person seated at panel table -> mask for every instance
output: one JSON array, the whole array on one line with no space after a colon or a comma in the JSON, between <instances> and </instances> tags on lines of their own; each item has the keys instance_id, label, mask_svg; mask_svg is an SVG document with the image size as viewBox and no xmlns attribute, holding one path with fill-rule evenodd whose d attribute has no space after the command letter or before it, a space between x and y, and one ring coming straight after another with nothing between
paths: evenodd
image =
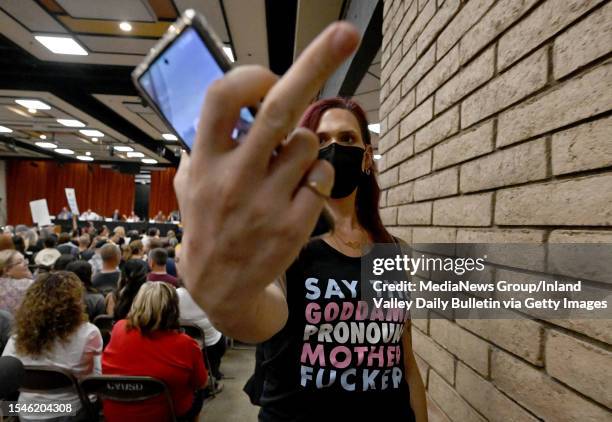
<instances>
[{"instance_id":1,"label":"person seated at panel table","mask_svg":"<svg viewBox=\"0 0 612 422\"><path fill-rule=\"evenodd\" d=\"M111 217L113 221L120 221L122 218L121 213L120 215L119 209L115 209Z\"/></svg>"},{"instance_id":2,"label":"person seated at panel table","mask_svg":"<svg viewBox=\"0 0 612 422\"><path fill-rule=\"evenodd\" d=\"M117 245L110 243L106 243L100 250L100 255L102 262L102 268L100 272L96 273L92 280L92 285L105 296L117 288L120 277L119 265L121 260L121 253L119 248Z\"/></svg>"},{"instance_id":3,"label":"person seated at panel table","mask_svg":"<svg viewBox=\"0 0 612 422\"><path fill-rule=\"evenodd\" d=\"M12 356L21 360L24 365L58 366L68 370L78 378L101 373L100 359L103 343L99 328L88 322L83 301L84 289L78 277L71 272L59 271L41 274L28 290L15 316L15 334L9 340L3 352L3 356ZM76 416L68 418L72 421L83 421L87 420L77 394L70 388L41 394L24 392L20 393L19 402L24 404L68 402L76 411ZM57 421L54 415L38 415L32 419L20 417L21 421L50 419Z\"/></svg>"},{"instance_id":4,"label":"person seated at panel table","mask_svg":"<svg viewBox=\"0 0 612 422\"><path fill-rule=\"evenodd\" d=\"M166 222L166 218L162 211L160 209L153 219L156 223L162 223Z\"/></svg>"},{"instance_id":5,"label":"person seated at panel table","mask_svg":"<svg viewBox=\"0 0 612 422\"><path fill-rule=\"evenodd\" d=\"M175 289L167 283L144 283L138 292L126 318L116 322L111 333L111 339L103 354L102 365L104 375L116 375L149 376L162 380L168 387L172 398L174 411L178 420L196 420L201 410L208 376L200 347L194 339L179 331L179 300ZM140 422L165 421L170 419L169 410L164 398L158 397L138 404L107 401L103 403L105 420L110 422L121 421Z\"/></svg>"},{"instance_id":6,"label":"person seated at panel table","mask_svg":"<svg viewBox=\"0 0 612 422\"><path fill-rule=\"evenodd\" d=\"M174 211L170 212L167 219L169 222L180 221L180 211L178 210L172 210Z\"/></svg>"},{"instance_id":7,"label":"person seated at panel table","mask_svg":"<svg viewBox=\"0 0 612 422\"><path fill-rule=\"evenodd\" d=\"M137 216L133 210L130 215L126 217L124 215L124 219L128 222L138 222L140 221L140 217L138 215Z\"/></svg>"},{"instance_id":8,"label":"person seated at panel table","mask_svg":"<svg viewBox=\"0 0 612 422\"><path fill-rule=\"evenodd\" d=\"M72 218L72 214L68 209L66 206L64 206L61 211L57 214L56 219L61 220L69 220Z\"/></svg>"},{"instance_id":9,"label":"person seated at panel table","mask_svg":"<svg viewBox=\"0 0 612 422\"><path fill-rule=\"evenodd\" d=\"M90 221L99 220L101 219L100 215L94 212L90 209L88 209L88 210L80 215L79 220L84 221Z\"/></svg>"},{"instance_id":10,"label":"person seated at panel table","mask_svg":"<svg viewBox=\"0 0 612 422\"><path fill-rule=\"evenodd\" d=\"M166 267L168 259L168 253L166 249L162 248L156 248L151 250L148 256L148 263L151 270L147 277L147 280L153 282L166 282L178 288L178 283L177 278L167 273Z\"/></svg>"}]
</instances>

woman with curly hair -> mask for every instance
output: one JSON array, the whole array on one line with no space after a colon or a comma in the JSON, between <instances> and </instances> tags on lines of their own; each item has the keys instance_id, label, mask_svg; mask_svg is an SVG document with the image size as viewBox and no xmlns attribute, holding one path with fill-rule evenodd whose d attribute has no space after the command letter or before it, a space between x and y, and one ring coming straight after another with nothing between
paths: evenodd
<instances>
[{"instance_id":1,"label":"woman with curly hair","mask_svg":"<svg viewBox=\"0 0 612 422\"><path fill-rule=\"evenodd\" d=\"M88 322L83 302L84 290L82 283L74 273L62 271L41 274L28 290L15 316L14 334L9 340L3 353L4 356L13 356L21 360L24 365L49 365L58 366L69 370L77 377L101 373L102 337L97 327ZM85 420L84 411L76 394L71 389L54 392L53 394L21 393L19 401L26 404L33 403L65 401L72 403L72 408L77 410L77 417L69 420ZM38 419L45 418L41 415L36 415ZM56 420L50 416L45 419Z\"/></svg>"}]
</instances>

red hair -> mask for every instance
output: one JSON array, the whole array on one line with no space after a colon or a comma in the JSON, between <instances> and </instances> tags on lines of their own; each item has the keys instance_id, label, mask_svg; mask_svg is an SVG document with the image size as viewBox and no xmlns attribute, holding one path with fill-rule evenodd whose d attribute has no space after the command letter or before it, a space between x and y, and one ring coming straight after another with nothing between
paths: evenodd
<instances>
[{"instance_id":1,"label":"red hair","mask_svg":"<svg viewBox=\"0 0 612 422\"><path fill-rule=\"evenodd\" d=\"M358 220L360 224L372 237L375 243L394 243L393 238L386 229L382 223L379 211L380 189L377 182L375 174L376 170L373 162L373 170L370 175L363 174L358 186L355 206ZM371 145L371 138L368 128L368 124L365 112L358 103L351 99L339 97L320 100L310 105L302 117L299 126L304 127L316 132L322 115L329 109L341 109L349 111L354 115L358 122L360 127L362 138L366 146Z\"/></svg>"}]
</instances>

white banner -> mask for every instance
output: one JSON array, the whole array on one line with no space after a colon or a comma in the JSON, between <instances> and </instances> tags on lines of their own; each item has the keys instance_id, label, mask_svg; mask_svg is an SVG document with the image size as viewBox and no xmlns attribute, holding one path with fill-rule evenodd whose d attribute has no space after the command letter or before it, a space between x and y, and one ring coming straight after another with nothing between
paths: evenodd
<instances>
[{"instance_id":1,"label":"white banner","mask_svg":"<svg viewBox=\"0 0 612 422\"><path fill-rule=\"evenodd\" d=\"M30 204L31 213L33 222L37 224L40 227L49 225L53 224L51 222L46 199L41 199L39 200L31 201Z\"/></svg>"},{"instance_id":2,"label":"white banner","mask_svg":"<svg viewBox=\"0 0 612 422\"><path fill-rule=\"evenodd\" d=\"M74 188L65 188L65 192L68 204L73 215L75 215L78 217L80 213L78 208L76 196Z\"/></svg>"}]
</instances>

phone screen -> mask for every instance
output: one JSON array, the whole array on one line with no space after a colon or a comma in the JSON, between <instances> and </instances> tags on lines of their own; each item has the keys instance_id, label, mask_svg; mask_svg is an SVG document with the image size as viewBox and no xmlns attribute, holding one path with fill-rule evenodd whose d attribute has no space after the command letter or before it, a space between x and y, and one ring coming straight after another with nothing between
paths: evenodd
<instances>
[{"instance_id":1,"label":"phone screen","mask_svg":"<svg viewBox=\"0 0 612 422\"><path fill-rule=\"evenodd\" d=\"M140 84L183 142L191 150L194 142L202 106L208 86L215 80L220 78L225 74L197 32L192 26L182 32L166 50L159 56L139 79ZM237 139L248 131L254 119L253 115L249 109L243 108L240 113L240 118L232 134L233 139Z\"/></svg>"}]
</instances>

